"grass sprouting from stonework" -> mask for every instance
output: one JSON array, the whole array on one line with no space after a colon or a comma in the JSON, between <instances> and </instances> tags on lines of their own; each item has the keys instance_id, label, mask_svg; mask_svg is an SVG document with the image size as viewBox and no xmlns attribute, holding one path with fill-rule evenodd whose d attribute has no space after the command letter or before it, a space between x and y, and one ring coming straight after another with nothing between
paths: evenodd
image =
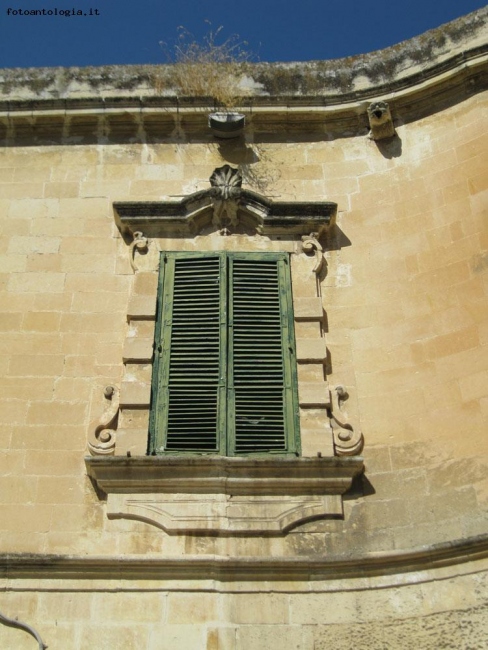
<instances>
[{"instance_id":1,"label":"grass sprouting from stonework","mask_svg":"<svg viewBox=\"0 0 488 650\"><path fill-rule=\"evenodd\" d=\"M219 43L223 26L215 30L210 29L200 42L194 36L183 27L178 28L178 37L174 46L170 49L164 42L160 45L166 50L172 69L171 78L179 95L189 97L212 97L218 106L224 109L230 109L238 103L238 99L246 94L240 86L240 82L246 71L246 63L251 59L251 55L245 48L248 43L240 40L239 35L233 35ZM164 84L162 78L156 78L155 82L156 92L162 93Z\"/></svg>"}]
</instances>

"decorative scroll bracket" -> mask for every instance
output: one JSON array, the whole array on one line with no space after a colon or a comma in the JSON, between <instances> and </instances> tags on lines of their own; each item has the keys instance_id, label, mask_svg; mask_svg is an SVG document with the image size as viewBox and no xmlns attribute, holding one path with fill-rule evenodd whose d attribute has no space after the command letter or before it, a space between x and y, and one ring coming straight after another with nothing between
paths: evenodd
<instances>
[{"instance_id":1,"label":"decorative scroll bracket","mask_svg":"<svg viewBox=\"0 0 488 650\"><path fill-rule=\"evenodd\" d=\"M131 267L134 272L138 272L139 268L136 262L136 251L140 254L147 254L149 245L147 236L146 238L141 231L136 231L133 235L133 240L130 246L129 251Z\"/></svg>"},{"instance_id":2,"label":"decorative scroll bracket","mask_svg":"<svg viewBox=\"0 0 488 650\"><path fill-rule=\"evenodd\" d=\"M104 411L98 422L92 423L89 429L93 431L88 442L88 450L92 456L98 456L113 455L115 450L116 434L116 430L118 421L119 405L119 388L110 385L105 387L104 391L104 395L106 402Z\"/></svg>"},{"instance_id":3,"label":"decorative scroll bracket","mask_svg":"<svg viewBox=\"0 0 488 650\"><path fill-rule=\"evenodd\" d=\"M359 431L354 429L342 412L341 408L342 404L349 396L343 385L337 385L330 390L331 402L331 423L333 431L335 451L336 455L341 456L355 456L359 454L363 448L364 442L363 434Z\"/></svg>"},{"instance_id":4,"label":"decorative scroll bracket","mask_svg":"<svg viewBox=\"0 0 488 650\"><path fill-rule=\"evenodd\" d=\"M318 235L317 233L312 233L307 236L302 236L302 250L308 255L315 255L315 263L312 271L318 276L323 268L325 261L323 254L323 248L317 239Z\"/></svg>"}]
</instances>

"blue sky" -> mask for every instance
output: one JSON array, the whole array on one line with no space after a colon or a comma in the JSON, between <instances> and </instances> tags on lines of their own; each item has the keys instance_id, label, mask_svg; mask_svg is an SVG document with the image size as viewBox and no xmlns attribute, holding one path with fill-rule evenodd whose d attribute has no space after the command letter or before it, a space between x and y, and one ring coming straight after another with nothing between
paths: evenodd
<instances>
[{"instance_id":1,"label":"blue sky","mask_svg":"<svg viewBox=\"0 0 488 650\"><path fill-rule=\"evenodd\" d=\"M287 61L337 58L380 49L412 37L484 6L485 1L469 0L419 0L380 2L364 0L303 0L299 3L282 0L168 0L20 0L0 0L0 67L82 66L116 64L166 63L167 58L159 42L173 43L176 39L178 27L183 26L199 40L208 30L207 19L215 29L222 25L222 38L237 34L248 43L247 48L261 61ZM58 10L58 15L21 15L12 11L24 10ZM59 15L73 9L84 15Z\"/></svg>"}]
</instances>

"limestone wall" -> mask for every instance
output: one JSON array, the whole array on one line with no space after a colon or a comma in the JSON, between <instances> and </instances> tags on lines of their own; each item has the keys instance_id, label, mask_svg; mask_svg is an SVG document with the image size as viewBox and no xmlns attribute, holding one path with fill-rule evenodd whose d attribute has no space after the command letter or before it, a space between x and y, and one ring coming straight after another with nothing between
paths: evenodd
<instances>
[{"instance_id":1,"label":"limestone wall","mask_svg":"<svg viewBox=\"0 0 488 650\"><path fill-rule=\"evenodd\" d=\"M282 116L265 129L248 129L245 142L218 144L208 133L192 139L181 129L156 140L118 143L105 137L39 141L10 142L0 152L0 328L0 550L2 554L0 612L35 625L51 648L196 648L240 650L266 648L402 648L407 646L472 648L486 645L486 591L485 578L488 490L488 409L487 104L487 92L477 92L440 110L404 123L399 113L395 118L396 138L386 142L370 140L362 130L338 136L336 126L306 129L295 122L289 132ZM207 187L211 171L224 164L241 168L245 187L277 200L335 201L338 205L337 225L324 240L327 269L321 284L328 354L325 369L329 383L348 389L343 413L363 431L365 472L344 499L344 517L306 523L278 536L224 535L170 535L146 522L106 518L106 501L87 476L84 460L91 424L102 414L104 386L121 384L129 302L135 280L128 249L114 221L113 202L176 199ZM114 562L163 559L197 564L201 558L215 563L210 576L193 574L176 578L160 566L157 580L128 569L118 581ZM221 246L241 250L293 249L289 244L259 236L230 238ZM25 632L0 625L0 646L27 649L35 643ZM178 241L185 249L219 248L219 234ZM248 580L214 568L251 559ZM145 428L148 417L135 410L124 414L123 426ZM283 562L273 578L260 576L259 562ZM9 564L9 554L38 559L34 568L22 570L22 559ZM99 557L101 575L86 567L83 562ZM59 563L67 556L82 563L65 570ZM305 270L297 272L294 282L310 282ZM177 245L160 239L160 249ZM112 565L103 574L103 558ZM335 562L340 569L325 576Z\"/></svg>"},{"instance_id":2,"label":"limestone wall","mask_svg":"<svg viewBox=\"0 0 488 650\"><path fill-rule=\"evenodd\" d=\"M136 650L265 650L269 648L291 650L337 648L341 650L399 650L414 645L424 650L485 648L488 641L485 574L449 576L438 573L432 581L386 587L384 581L352 581L331 585L270 585L265 583L249 586L200 584L198 591L168 590L156 583L131 585L90 583L88 591L85 583L69 584L70 591L57 591L55 584L35 593L12 591L2 596L2 609L35 626L49 648L81 650L86 648ZM1 627L0 638L4 648L23 650L35 648L35 641L25 632L13 628Z\"/></svg>"},{"instance_id":3,"label":"limestone wall","mask_svg":"<svg viewBox=\"0 0 488 650\"><path fill-rule=\"evenodd\" d=\"M239 146L172 142L150 145L5 148L2 152L3 293L2 298L2 448L3 550L23 552L137 552L145 548L179 554L202 543L208 552L266 554L271 547L281 553L342 552L351 549L385 551L462 538L486 531L486 498L486 313L486 170L482 154L486 147L486 96L482 95L410 125L397 127L396 151L386 155L375 142L363 137L314 142L249 144L244 151ZM333 200L339 204L338 228L327 243L328 273L321 287L327 319L328 381L345 384L350 396L345 408L365 434L366 479L346 505L345 520L309 524L273 542L170 539L144 525L106 521L101 502L87 479L83 463L89 422L101 415L103 386L120 383L128 304L133 278L128 251L113 221L112 202L178 196L206 187L209 173L229 158L238 165L251 149L259 161L248 167L266 183L266 193L286 199ZM302 542L305 530L314 542Z\"/></svg>"}]
</instances>

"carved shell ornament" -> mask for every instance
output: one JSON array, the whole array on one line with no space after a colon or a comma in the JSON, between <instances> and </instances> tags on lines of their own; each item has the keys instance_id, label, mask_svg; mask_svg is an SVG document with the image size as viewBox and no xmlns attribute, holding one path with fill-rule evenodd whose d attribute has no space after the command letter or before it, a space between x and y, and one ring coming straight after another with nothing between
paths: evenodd
<instances>
[{"instance_id":1,"label":"carved shell ornament","mask_svg":"<svg viewBox=\"0 0 488 650\"><path fill-rule=\"evenodd\" d=\"M210 178L210 183L212 187L213 211L214 213L212 222L216 226L222 229L221 234L230 234L225 226L228 223L235 227L238 223L237 211L238 209L238 200L241 195L242 177L238 169L231 168L228 164L215 169Z\"/></svg>"},{"instance_id":2,"label":"carved shell ornament","mask_svg":"<svg viewBox=\"0 0 488 650\"><path fill-rule=\"evenodd\" d=\"M242 177L238 169L233 168L228 165L225 165L219 168L216 168L210 177L210 183L214 190L213 192L216 199L224 201L231 199L238 199L241 193Z\"/></svg>"}]
</instances>

